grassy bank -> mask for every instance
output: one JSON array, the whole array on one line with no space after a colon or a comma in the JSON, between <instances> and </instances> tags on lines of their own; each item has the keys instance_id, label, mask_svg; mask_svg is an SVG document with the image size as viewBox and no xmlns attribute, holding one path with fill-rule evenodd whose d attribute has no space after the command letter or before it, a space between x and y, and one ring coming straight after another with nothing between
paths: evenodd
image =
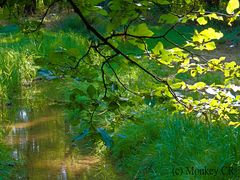
<instances>
[{"instance_id":1,"label":"grassy bank","mask_svg":"<svg viewBox=\"0 0 240 180\"><path fill-rule=\"evenodd\" d=\"M182 115L171 115L166 112L157 110L147 110L140 115L144 123L139 125L127 122L116 132L124 137L115 137L115 143L113 148L110 153L112 159L118 170L129 175L130 179L185 179L198 178L202 179L227 178L231 178L236 179L240 174L239 168L240 158L239 150L240 148L240 129L218 124L207 124L200 122L197 118L186 117ZM186 172L186 168L193 168L198 169L216 169L220 171L223 167L233 167L236 173L232 174L230 173L225 176L219 171L216 175L203 175ZM183 169L183 173L178 176L174 170L179 167Z\"/></svg>"}]
</instances>

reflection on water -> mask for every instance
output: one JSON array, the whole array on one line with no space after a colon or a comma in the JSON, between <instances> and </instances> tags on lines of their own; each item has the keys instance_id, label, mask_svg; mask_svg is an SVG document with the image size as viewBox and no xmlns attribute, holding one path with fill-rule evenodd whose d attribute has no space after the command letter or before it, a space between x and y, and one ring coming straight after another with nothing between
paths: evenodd
<instances>
[{"instance_id":1,"label":"reflection on water","mask_svg":"<svg viewBox=\"0 0 240 180\"><path fill-rule=\"evenodd\" d=\"M23 120L24 121L28 121L29 120L28 115L26 111L27 110L20 110L19 113L19 118Z\"/></svg>"},{"instance_id":2,"label":"reflection on water","mask_svg":"<svg viewBox=\"0 0 240 180\"><path fill-rule=\"evenodd\" d=\"M63 98L66 88L66 84L69 84L69 80L53 81L41 82L34 84L30 87L22 90L20 93L16 93L11 99L10 105L6 105L2 102L0 102L0 118L3 126L4 134L8 134L6 141L13 148L12 156L24 165L17 166L17 170L15 174L13 174L11 179L49 180L63 180L102 179L127 179L125 178L117 178L118 175L115 172L110 163L106 163L104 159L100 159L88 153L89 147L73 148L72 146L70 137L68 136L72 128L64 120L63 115L64 107L62 106L56 105L55 101Z\"/></svg>"},{"instance_id":3,"label":"reflection on water","mask_svg":"<svg viewBox=\"0 0 240 180\"><path fill-rule=\"evenodd\" d=\"M69 140L66 135L69 131L70 127L64 123L63 115L63 111L61 107L47 106L41 109L30 109L22 108L20 104L19 107L14 107L9 110L9 117L13 123L11 126L11 131L7 138L7 142L14 148L12 154L15 159L23 161L24 167L21 167L19 173L13 176L13 179L31 179L35 180L40 179L57 179L61 180L74 179L85 179L90 176L91 169L97 166L99 159L82 153L72 148Z\"/></svg>"}]
</instances>

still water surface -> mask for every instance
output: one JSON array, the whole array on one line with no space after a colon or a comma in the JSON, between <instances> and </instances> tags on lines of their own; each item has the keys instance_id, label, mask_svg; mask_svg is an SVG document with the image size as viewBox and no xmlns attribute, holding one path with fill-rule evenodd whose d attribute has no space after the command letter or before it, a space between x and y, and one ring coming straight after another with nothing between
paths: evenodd
<instances>
[{"instance_id":1,"label":"still water surface","mask_svg":"<svg viewBox=\"0 0 240 180\"><path fill-rule=\"evenodd\" d=\"M112 165L104 159L100 159L94 155L90 146L86 146L82 141L78 142L77 146L73 146L71 136L73 127L65 120L64 115L65 107L54 102L59 100L63 100L68 81L49 81L35 84L30 87L25 89L19 94L13 95L10 105L4 105L0 103L0 110L1 124L5 124L6 134L8 134L6 138L6 142L12 149L12 156L21 163L16 167L17 171L13 174L11 179L36 180L74 180L91 179L103 180L127 179L115 171Z\"/></svg>"},{"instance_id":2,"label":"still water surface","mask_svg":"<svg viewBox=\"0 0 240 180\"><path fill-rule=\"evenodd\" d=\"M64 122L63 111L63 107L51 105L48 105L40 109L26 108L21 104L16 104L8 110L8 116L13 123L10 126L10 132L7 138L7 143L13 147L13 157L18 160L23 161L23 165L18 172L13 178L20 179L58 179L62 180L71 179L90 179L91 169L97 166L99 159L93 156L87 155L86 153L79 151L75 151L68 134L70 127Z\"/></svg>"},{"instance_id":3,"label":"still water surface","mask_svg":"<svg viewBox=\"0 0 240 180\"><path fill-rule=\"evenodd\" d=\"M64 120L64 113L65 107L54 103L56 99L63 99L62 90L66 82L48 81L50 82L35 85L14 96L13 97L9 106L0 104L1 127L3 123L7 134L6 142L12 149L12 156L21 164L16 166L17 171L13 174L11 179L49 180L94 179L111 179L112 175L108 175L111 170L110 164L104 164L102 158L101 160L89 152L89 147L81 146L74 147L71 141L71 125ZM78 145L83 144L80 141Z\"/></svg>"}]
</instances>

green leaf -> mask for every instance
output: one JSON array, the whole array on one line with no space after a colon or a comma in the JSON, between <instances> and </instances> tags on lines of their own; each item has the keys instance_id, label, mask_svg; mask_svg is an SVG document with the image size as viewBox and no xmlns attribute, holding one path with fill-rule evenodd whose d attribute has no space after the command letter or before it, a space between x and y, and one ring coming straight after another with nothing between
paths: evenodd
<instances>
[{"instance_id":1,"label":"green leaf","mask_svg":"<svg viewBox=\"0 0 240 180\"><path fill-rule=\"evenodd\" d=\"M160 16L159 23L173 24L177 23L179 19L178 18L178 17L174 15L169 13L170 14L164 14Z\"/></svg>"},{"instance_id":2,"label":"green leaf","mask_svg":"<svg viewBox=\"0 0 240 180\"><path fill-rule=\"evenodd\" d=\"M77 95L75 101L75 102L79 104L86 105L88 104L90 99L86 96Z\"/></svg>"},{"instance_id":3,"label":"green leaf","mask_svg":"<svg viewBox=\"0 0 240 180\"><path fill-rule=\"evenodd\" d=\"M140 125L142 125L144 122L144 120L139 118L134 117L130 117L129 120L135 124Z\"/></svg>"},{"instance_id":4,"label":"green leaf","mask_svg":"<svg viewBox=\"0 0 240 180\"><path fill-rule=\"evenodd\" d=\"M134 35L143 36L152 36L154 34L148 27L146 23L141 23L143 24L139 24L138 26L134 28L133 33Z\"/></svg>"},{"instance_id":5,"label":"green leaf","mask_svg":"<svg viewBox=\"0 0 240 180\"><path fill-rule=\"evenodd\" d=\"M226 67L229 68L233 69L233 68L237 66L236 62L235 61L231 61L233 62L226 63Z\"/></svg>"},{"instance_id":6,"label":"green leaf","mask_svg":"<svg viewBox=\"0 0 240 180\"><path fill-rule=\"evenodd\" d=\"M108 107L109 106L108 108L111 112L111 110L115 110L115 109L119 108L119 106L117 102L113 101L110 103L109 103Z\"/></svg>"},{"instance_id":7,"label":"green leaf","mask_svg":"<svg viewBox=\"0 0 240 180\"><path fill-rule=\"evenodd\" d=\"M82 133L74 138L73 139L72 141L78 141L84 139L89 133L89 129L85 129Z\"/></svg>"},{"instance_id":8,"label":"green leaf","mask_svg":"<svg viewBox=\"0 0 240 180\"><path fill-rule=\"evenodd\" d=\"M186 3L189 4L193 1L191 0L185 0Z\"/></svg>"},{"instance_id":9,"label":"green leaf","mask_svg":"<svg viewBox=\"0 0 240 180\"><path fill-rule=\"evenodd\" d=\"M91 3L93 5L97 5L105 0L92 0L88 2Z\"/></svg>"},{"instance_id":10,"label":"green leaf","mask_svg":"<svg viewBox=\"0 0 240 180\"><path fill-rule=\"evenodd\" d=\"M224 20L222 16L218 16L216 13L212 13L205 16L207 17L211 20L212 19L220 20L223 21Z\"/></svg>"},{"instance_id":11,"label":"green leaf","mask_svg":"<svg viewBox=\"0 0 240 180\"><path fill-rule=\"evenodd\" d=\"M80 51L76 48L71 48L69 49L65 52L69 54L68 55L76 57L77 57L81 54L79 53Z\"/></svg>"},{"instance_id":12,"label":"green leaf","mask_svg":"<svg viewBox=\"0 0 240 180\"><path fill-rule=\"evenodd\" d=\"M193 85L195 89L201 90L202 89L206 87L206 83L202 82L198 82Z\"/></svg>"},{"instance_id":13,"label":"green leaf","mask_svg":"<svg viewBox=\"0 0 240 180\"><path fill-rule=\"evenodd\" d=\"M220 57L219 59L215 59L215 58L208 61L208 65L211 67L219 65L222 61L226 59L225 57Z\"/></svg>"},{"instance_id":14,"label":"green leaf","mask_svg":"<svg viewBox=\"0 0 240 180\"><path fill-rule=\"evenodd\" d=\"M209 105L213 107L217 107L219 104L220 103L216 100L214 99L212 99L209 104Z\"/></svg>"},{"instance_id":15,"label":"green leaf","mask_svg":"<svg viewBox=\"0 0 240 180\"><path fill-rule=\"evenodd\" d=\"M85 96L86 94L82 91L76 88L77 89L73 89L70 96L70 100L72 101L76 101L76 97L79 96Z\"/></svg>"},{"instance_id":16,"label":"green leaf","mask_svg":"<svg viewBox=\"0 0 240 180\"><path fill-rule=\"evenodd\" d=\"M230 0L227 6L226 10L228 14L233 14L235 9L239 8L239 0Z\"/></svg>"},{"instance_id":17,"label":"green leaf","mask_svg":"<svg viewBox=\"0 0 240 180\"><path fill-rule=\"evenodd\" d=\"M219 32L216 32L215 29L211 28L207 28L209 29L206 29L201 32L200 31L200 35L204 36L210 39L210 40L213 39L221 39L219 38L223 37L223 33Z\"/></svg>"},{"instance_id":18,"label":"green leaf","mask_svg":"<svg viewBox=\"0 0 240 180\"><path fill-rule=\"evenodd\" d=\"M209 42L205 44L206 51L207 50L212 50L216 49L215 43L213 42Z\"/></svg>"},{"instance_id":19,"label":"green leaf","mask_svg":"<svg viewBox=\"0 0 240 180\"><path fill-rule=\"evenodd\" d=\"M111 148L113 145L113 141L110 135L102 128L97 128L97 132L101 135L102 140L103 140L106 146L106 147Z\"/></svg>"},{"instance_id":20,"label":"green leaf","mask_svg":"<svg viewBox=\"0 0 240 180\"><path fill-rule=\"evenodd\" d=\"M171 3L167 0L156 0L157 3L163 5L167 5Z\"/></svg>"},{"instance_id":21,"label":"green leaf","mask_svg":"<svg viewBox=\"0 0 240 180\"><path fill-rule=\"evenodd\" d=\"M201 17L197 19L197 22L201 25L205 25L209 22L203 17Z\"/></svg>"},{"instance_id":22,"label":"green leaf","mask_svg":"<svg viewBox=\"0 0 240 180\"><path fill-rule=\"evenodd\" d=\"M240 127L240 122L236 122L230 121L228 125L231 126L235 126L235 128Z\"/></svg>"},{"instance_id":23,"label":"green leaf","mask_svg":"<svg viewBox=\"0 0 240 180\"><path fill-rule=\"evenodd\" d=\"M87 92L91 99L92 98L96 95L96 90L94 86L93 85L89 85L87 89Z\"/></svg>"},{"instance_id":24,"label":"green leaf","mask_svg":"<svg viewBox=\"0 0 240 180\"><path fill-rule=\"evenodd\" d=\"M219 39L223 37L223 33L221 32L216 32L215 29L211 28L207 28L209 29L205 29L199 33L196 29L194 35L192 38L193 42L199 44L199 43L201 44L205 42L206 43L210 41L215 39ZM199 49L204 49L207 47L199 47ZM195 46L191 44L189 45L187 46ZM212 45L211 47L213 48L213 44L209 44Z\"/></svg>"},{"instance_id":25,"label":"green leaf","mask_svg":"<svg viewBox=\"0 0 240 180\"><path fill-rule=\"evenodd\" d=\"M186 83L184 82L179 82L171 85L173 89L180 89L178 88L185 89L186 87Z\"/></svg>"},{"instance_id":26,"label":"green leaf","mask_svg":"<svg viewBox=\"0 0 240 180\"><path fill-rule=\"evenodd\" d=\"M157 44L152 50L154 54L159 54L159 52L163 49L163 45L162 42L159 41Z\"/></svg>"},{"instance_id":27,"label":"green leaf","mask_svg":"<svg viewBox=\"0 0 240 180\"><path fill-rule=\"evenodd\" d=\"M72 94L76 96L77 95L86 96L86 94L81 90L76 88L72 90Z\"/></svg>"},{"instance_id":28,"label":"green leaf","mask_svg":"<svg viewBox=\"0 0 240 180\"><path fill-rule=\"evenodd\" d=\"M197 75L197 71L193 69L194 70L190 70L192 71L190 72L192 77L195 77Z\"/></svg>"},{"instance_id":29,"label":"green leaf","mask_svg":"<svg viewBox=\"0 0 240 180\"><path fill-rule=\"evenodd\" d=\"M178 74L181 73L187 72L189 70L186 68L180 68L177 72Z\"/></svg>"},{"instance_id":30,"label":"green leaf","mask_svg":"<svg viewBox=\"0 0 240 180\"><path fill-rule=\"evenodd\" d=\"M139 49L144 50L145 50L145 43L144 45L143 41L136 39L138 40L129 40L130 43L137 46ZM147 45L147 44L146 43L146 45Z\"/></svg>"}]
</instances>

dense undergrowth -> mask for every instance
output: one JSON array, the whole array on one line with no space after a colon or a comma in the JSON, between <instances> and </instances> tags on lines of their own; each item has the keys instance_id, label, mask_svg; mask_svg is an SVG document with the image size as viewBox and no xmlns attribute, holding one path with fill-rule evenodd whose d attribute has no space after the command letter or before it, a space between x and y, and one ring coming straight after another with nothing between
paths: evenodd
<instances>
[{"instance_id":1,"label":"dense undergrowth","mask_svg":"<svg viewBox=\"0 0 240 180\"><path fill-rule=\"evenodd\" d=\"M161 178L170 179L174 176L172 169L179 167L193 167L197 169L208 168L220 169L225 166L240 169L240 155L239 128L229 127L226 122L205 123L202 119L195 116L175 114L171 112L177 110L174 106L169 104L169 98L157 99L150 97L144 98L135 96L131 97L129 93L119 86L113 72L108 69L107 84L110 89L110 93L114 98L108 99L107 103L91 102L94 97L102 95L103 88L101 74L101 70L96 68L104 61L97 54L92 52L90 58L77 69L71 70L65 78L67 82L62 84L66 95L61 100L68 103L69 111L67 111L68 123L72 124L76 136L88 128L104 127L114 141L110 150L102 147L103 143L97 137L97 150L111 158L117 170L128 175L130 179L157 179ZM47 30L43 30L35 34L26 35L19 32L11 33L12 29L5 29L0 42L1 46L0 57L2 61L0 65L1 72L0 87L0 95L8 98L23 84L28 84L35 76L36 69L43 68L49 68L58 76L64 75L77 59L72 57L81 57L87 50L86 45L87 41L82 37L86 31L80 21L74 16L70 16L53 25ZM124 68L119 66L118 62L114 62L113 66L121 78L123 83L133 90L144 89L141 93L147 95L154 85L150 79L127 63ZM197 77L196 81L202 81L209 85L213 83L220 84L223 80L222 74L212 74L208 73L203 76ZM177 71L160 65L155 68L154 63L149 62L145 64L161 77L165 77ZM228 33L225 40L235 41L238 36L237 30L232 30L230 36ZM193 29L189 26L181 26L178 30L186 33L190 37ZM126 49L129 53L139 54L135 50L130 48L129 43L119 48ZM179 40L177 34L170 34L170 39L182 44L184 39ZM178 74L179 79L189 81L190 73ZM127 98L137 108L133 110L131 106L124 106L124 102ZM194 177L191 175L183 174L182 179ZM116 99L116 95L123 95L123 100ZM102 104L100 108L95 111L96 103ZM193 98L197 99L199 95L192 93ZM163 31L163 29L153 29L153 31ZM239 177L239 172L232 177ZM216 177L222 178L220 172ZM163 42L166 47L171 45ZM105 113L106 108L110 113ZM67 64L64 58L69 60ZM90 98L84 95L89 94ZM92 123L90 127L88 122Z\"/></svg>"}]
</instances>

